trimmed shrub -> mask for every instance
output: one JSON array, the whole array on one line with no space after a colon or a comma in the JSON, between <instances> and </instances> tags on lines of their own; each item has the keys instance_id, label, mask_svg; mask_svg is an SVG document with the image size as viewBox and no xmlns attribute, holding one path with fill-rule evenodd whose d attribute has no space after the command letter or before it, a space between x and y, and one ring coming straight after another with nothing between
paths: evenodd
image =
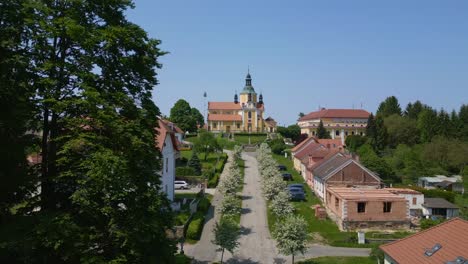
<instances>
[{"instance_id":1,"label":"trimmed shrub","mask_svg":"<svg viewBox=\"0 0 468 264\"><path fill-rule=\"evenodd\" d=\"M198 204L197 211L202 213L206 214L211 204L210 203L209 199L205 197L202 197Z\"/></svg>"},{"instance_id":2,"label":"trimmed shrub","mask_svg":"<svg viewBox=\"0 0 468 264\"><path fill-rule=\"evenodd\" d=\"M189 167L177 167L176 170L176 177L179 176L195 176L195 170L193 168Z\"/></svg>"},{"instance_id":3,"label":"trimmed shrub","mask_svg":"<svg viewBox=\"0 0 468 264\"><path fill-rule=\"evenodd\" d=\"M220 158L220 159L217 165L216 166L216 172L222 173L220 172L222 172L227 161L228 157L226 154L223 154Z\"/></svg>"},{"instance_id":4,"label":"trimmed shrub","mask_svg":"<svg viewBox=\"0 0 468 264\"><path fill-rule=\"evenodd\" d=\"M198 213L195 213L192 220L189 225L187 229L186 236L187 239L198 240L199 240L203 229L205 217L204 218L204 213L200 212L196 212Z\"/></svg>"},{"instance_id":5,"label":"trimmed shrub","mask_svg":"<svg viewBox=\"0 0 468 264\"><path fill-rule=\"evenodd\" d=\"M220 174L219 173L215 173L213 177L208 181L208 188L216 188L216 187L218 184Z\"/></svg>"}]
</instances>

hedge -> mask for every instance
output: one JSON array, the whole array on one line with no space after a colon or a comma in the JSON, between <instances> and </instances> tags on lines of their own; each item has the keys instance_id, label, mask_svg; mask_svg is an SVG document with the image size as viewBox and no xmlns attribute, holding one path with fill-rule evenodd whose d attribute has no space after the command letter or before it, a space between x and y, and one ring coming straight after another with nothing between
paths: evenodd
<instances>
[{"instance_id":1,"label":"hedge","mask_svg":"<svg viewBox=\"0 0 468 264\"><path fill-rule=\"evenodd\" d=\"M177 167L176 170L176 176L194 176L196 175L195 170L191 167Z\"/></svg>"},{"instance_id":2,"label":"hedge","mask_svg":"<svg viewBox=\"0 0 468 264\"><path fill-rule=\"evenodd\" d=\"M216 188L217 185L219 180L220 174L221 173L215 173L213 177L208 181L208 188Z\"/></svg>"},{"instance_id":3,"label":"hedge","mask_svg":"<svg viewBox=\"0 0 468 264\"><path fill-rule=\"evenodd\" d=\"M267 133L234 133L234 136L267 136Z\"/></svg>"},{"instance_id":4,"label":"hedge","mask_svg":"<svg viewBox=\"0 0 468 264\"><path fill-rule=\"evenodd\" d=\"M456 196L454 192L438 189L430 189L428 190L421 187L418 187L414 186L409 188L420 192L424 194L424 197L429 198L442 198L452 203L456 202L455 201L455 196Z\"/></svg>"},{"instance_id":5,"label":"hedge","mask_svg":"<svg viewBox=\"0 0 468 264\"><path fill-rule=\"evenodd\" d=\"M221 158L220 159L220 160L216 166L216 172L222 173L220 172L222 172L227 161L228 157L226 154L223 154Z\"/></svg>"},{"instance_id":6,"label":"hedge","mask_svg":"<svg viewBox=\"0 0 468 264\"><path fill-rule=\"evenodd\" d=\"M187 229L186 238L189 239L195 240L199 240L203 229L205 217L204 216L204 212L198 212L193 215L193 218L189 225Z\"/></svg>"}]
</instances>

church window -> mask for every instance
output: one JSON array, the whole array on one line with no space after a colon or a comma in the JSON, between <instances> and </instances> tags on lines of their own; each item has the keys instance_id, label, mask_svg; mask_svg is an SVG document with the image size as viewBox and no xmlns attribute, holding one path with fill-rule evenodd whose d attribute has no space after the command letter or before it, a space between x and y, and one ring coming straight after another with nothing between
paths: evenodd
<instances>
[{"instance_id":1,"label":"church window","mask_svg":"<svg viewBox=\"0 0 468 264\"><path fill-rule=\"evenodd\" d=\"M252 95L250 92L248 95L248 102L251 102L252 100Z\"/></svg>"},{"instance_id":2,"label":"church window","mask_svg":"<svg viewBox=\"0 0 468 264\"><path fill-rule=\"evenodd\" d=\"M252 112L248 112L248 118L251 118L252 116Z\"/></svg>"}]
</instances>

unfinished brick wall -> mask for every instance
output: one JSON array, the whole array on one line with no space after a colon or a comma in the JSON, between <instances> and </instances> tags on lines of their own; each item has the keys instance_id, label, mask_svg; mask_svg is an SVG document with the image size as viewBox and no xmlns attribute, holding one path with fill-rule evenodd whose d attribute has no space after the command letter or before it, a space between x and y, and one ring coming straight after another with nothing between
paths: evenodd
<instances>
[{"instance_id":1,"label":"unfinished brick wall","mask_svg":"<svg viewBox=\"0 0 468 264\"><path fill-rule=\"evenodd\" d=\"M341 170L336 173L327 180L327 186L357 186L355 185L380 186L380 181L361 168L361 167L354 163L352 163L347 166Z\"/></svg>"},{"instance_id":2,"label":"unfinished brick wall","mask_svg":"<svg viewBox=\"0 0 468 264\"><path fill-rule=\"evenodd\" d=\"M331 193L327 191L326 205L327 208L335 214L338 218L342 218L342 208L343 204L342 200Z\"/></svg>"},{"instance_id":3,"label":"unfinished brick wall","mask_svg":"<svg viewBox=\"0 0 468 264\"><path fill-rule=\"evenodd\" d=\"M347 208L347 214L344 218L348 221L404 221L408 220L408 206L406 200L386 200L392 203L390 212L384 213L383 209L384 205L383 206L384 201L366 201L365 212L361 213L358 213L358 201L351 200L353 201L345 201Z\"/></svg>"}]
</instances>

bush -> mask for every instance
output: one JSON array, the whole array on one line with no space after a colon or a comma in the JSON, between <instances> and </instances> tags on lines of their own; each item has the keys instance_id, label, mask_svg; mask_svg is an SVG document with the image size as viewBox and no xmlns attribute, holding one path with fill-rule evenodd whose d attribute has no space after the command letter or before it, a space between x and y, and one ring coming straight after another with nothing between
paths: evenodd
<instances>
[{"instance_id":1,"label":"bush","mask_svg":"<svg viewBox=\"0 0 468 264\"><path fill-rule=\"evenodd\" d=\"M450 191L443 190L439 189L434 189L428 190L421 187L417 187L413 186L415 187L411 187L411 189L418 191L424 194L424 197L429 198L442 198L452 203L456 202L455 201L456 194Z\"/></svg>"},{"instance_id":2,"label":"bush","mask_svg":"<svg viewBox=\"0 0 468 264\"><path fill-rule=\"evenodd\" d=\"M271 147L271 151L276 154L281 155L285 149L286 147L287 146L283 143L281 143L277 142L279 143L274 143Z\"/></svg>"},{"instance_id":3,"label":"bush","mask_svg":"<svg viewBox=\"0 0 468 264\"><path fill-rule=\"evenodd\" d=\"M195 170L193 168L189 167L177 167L176 170L176 177L179 176L195 176Z\"/></svg>"},{"instance_id":4,"label":"bush","mask_svg":"<svg viewBox=\"0 0 468 264\"><path fill-rule=\"evenodd\" d=\"M228 157L226 154L223 154L220 159L216 166L216 172L222 173L220 172L222 172L227 161Z\"/></svg>"},{"instance_id":5,"label":"bush","mask_svg":"<svg viewBox=\"0 0 468 264\"><path fill-rule=\"evenodd\" d=\"M198 212L196 213L195 213L192 220L189 225L187 229L186 236L187 239L198 240L199 240L203 229L204 223L204 215L202 212Z\"/></svg>"},{"instance_id":6,"label":"bush","mask_svg":"<svg viewBox=\"0 0 468 264\"><path fill-rule=\"evenodd\" d=\"M198 204L197 211L202 213L206 214L211 204L210 203L209 199L205 197L202 197Z\"/></svg>"},{"instance_id":7,"label":"bush","mask_svg":"<svg viewBox=\"0 0 468 264\"><path fill-rule=\"evenodd\" d=\"M434 226L439 224L445 221L444 220L444 219L433 220L431 219L422 219L420 223L421 227L422 230L427 229Z\"/></svg>"},{"instance_id":8,"label":"bush","mask_svg":"<svg viewBox=\"0 0 468 264\"><path fill-rule=\"evenodd\" d=\"M187 166L193 169L194 173L196 174L193 174L198 176L201 175L201 165L200 160L196 152L193 152L191 157L189 161L187 162Z\"/></svg>"},{"instance_id":9,"label":"bush","mask_svg":"<svg viewBox=\"0 0 468 264\"><path fill-rule=\"evenodd\" d=\"M186 223L190 216L189 213L180 213L176 215L175 220L175 225L178 226L184 225Z\"/></svg>"},{"instance_id":10,"label":"bush","mask_svg":"<svg viewBox=\"0 0 468 264\"><path fill-rule=\"evenodd\" d=\"M174 263L179 264L190 264L192 261L192 259L185 255L178 254L175 256L176 262Z\"/></svg>"},{"instance_id":11,"label":"bush","mask_svg":"<svg viewBox=\"0 0 468 264\"><path fill-rule=\"evenodd\" d=\"M208 188L216 188L216 187L218 184L220 174L219 173L215 173L213 177L208 181Z\"/></svg>"},{"instance_id":12,"label":"bush","mask_svg":"<svg viewBox=\"0 0 468 264\"><path fill-rule=\"evenodd\" d=\"M267 134L265 133L236 133L235 132L234 137L237 136L267 136Z\"/></svg>"}]
</instances>

